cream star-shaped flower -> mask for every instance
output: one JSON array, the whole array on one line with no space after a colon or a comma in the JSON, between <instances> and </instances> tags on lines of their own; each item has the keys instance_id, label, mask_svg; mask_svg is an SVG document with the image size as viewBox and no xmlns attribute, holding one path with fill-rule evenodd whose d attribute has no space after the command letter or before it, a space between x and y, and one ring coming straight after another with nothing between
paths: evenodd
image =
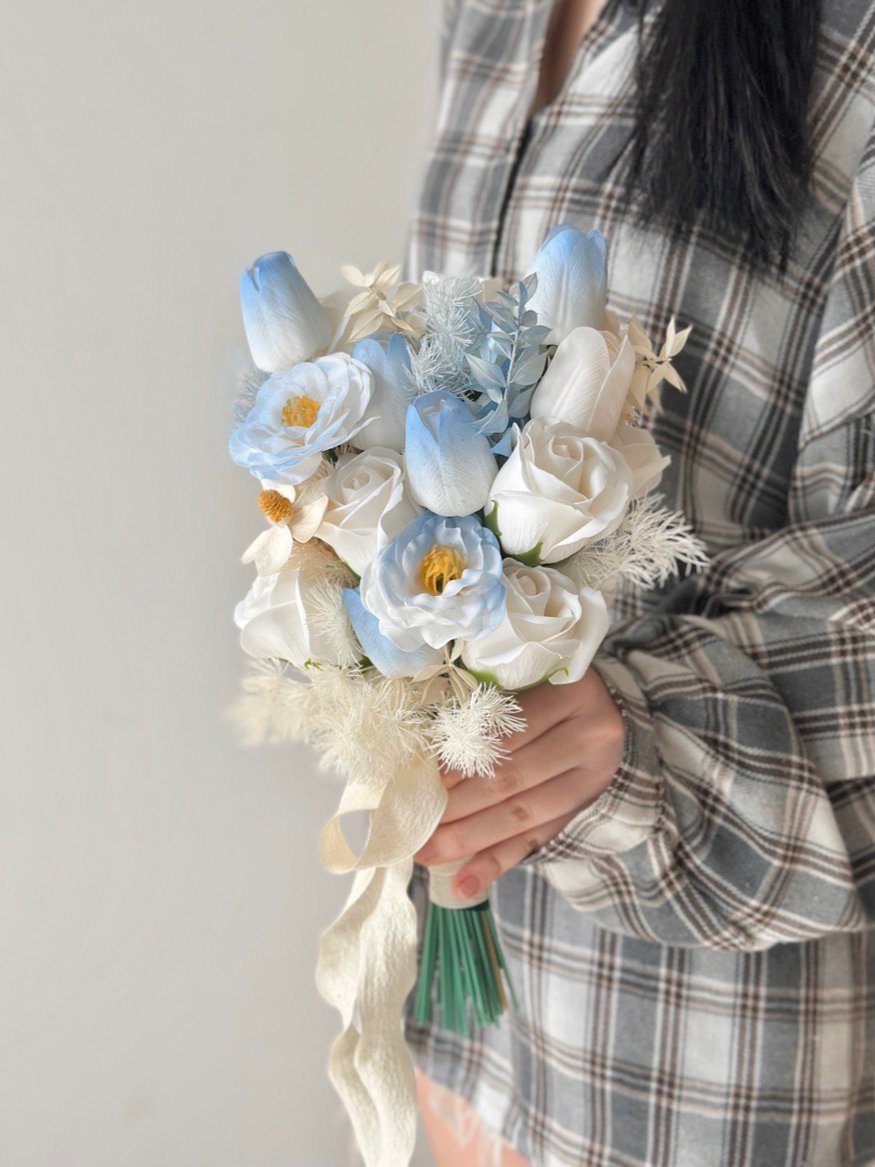
<instances>
[{"instance_id":1,"label":"cream star-shaped flower","mask_svg":"<svg viewBox=\"0 0 875 1167\"><path fill-rule=\"evenodd\" d=\"M632 316L628 325L628 336L636 356L636 367L627 399L627 415L631 416L644 410L648 396L652 399L656 408L660 408L658 389L663 380L667 381L680 391L685 392L686 388L682 379L672 364L672 359L681 352L691 331L692 325L677 332L674 317L670 320L663 345L658 354L653 350L652 343L636 318Z\"/></svg>"},{"instance_id":2,"label":"cream star-shaped flower","mask_svg":"<svg viewBox=\"0 0 875 1167\"><path fill-rule=\"evenodd\" d=\"M344 265L341 270L345 279L355 287L362 289L346 306L343 322L344 331L348 330L348 340L353 343L380 330L398 332L410 336L420 336L424 330L424 321L413 310L421 294L420 285L413 283L397 283L400 272L400 265L391 266L382 260L372 271L364 273L352 265Z\"/></svg>"},{"instance_id":3,"label":"cream star-shaped flower","mask_svg":"<svg viewBox=\"0 0 875 1167\"><path fill-rule=\"evenodd\" d=\"M304 543L312 538L321 524L328 502L321 486L330 469L323 460L318 472L297 487L261 479L262 490L258 497L258 506L272 525L260 534L246 550L241 558L243 563L255 562L258 575L267 576L279 571L288 562L295 542Z\"/></svg>"}]
</instances>

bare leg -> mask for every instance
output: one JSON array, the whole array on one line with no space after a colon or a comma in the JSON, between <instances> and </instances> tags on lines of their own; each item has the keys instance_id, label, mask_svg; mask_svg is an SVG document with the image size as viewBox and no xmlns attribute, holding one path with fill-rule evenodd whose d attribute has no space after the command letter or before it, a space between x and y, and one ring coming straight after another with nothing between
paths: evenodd
<instances>
[{"instance_id":1,"label":"bare leg","mask_svg":"<svg viewBox=\"0 0 875 1167\"><path fill-rule=\"evenodd\" d=\"M506 1144L502 1144L499 1155L495 1159L490 1158L487 1137L477 1116L461 1098L454 1101L464 1116L465 1131L472 1131L472 1136L465 1141L441 1114L440 1097L446 1098L448 1091L416 1069L416 1082L419 1107L434 1161L434 1167L481 1167L492 1162L497 1167L529 1167L527 1161Z\"/></svg>"}]
</instances>

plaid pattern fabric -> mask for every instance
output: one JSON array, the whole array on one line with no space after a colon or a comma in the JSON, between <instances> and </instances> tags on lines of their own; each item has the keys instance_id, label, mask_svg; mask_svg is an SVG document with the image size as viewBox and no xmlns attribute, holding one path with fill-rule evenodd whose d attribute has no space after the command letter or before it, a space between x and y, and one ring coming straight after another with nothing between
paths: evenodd
<instances>
[{"instance_id":1,"label":"plaid pattern fabric","mask_svg":"<svg viewBox=\"0 0 875 1167\"><path fill-rule=\"evenodd\" d=\"M678 364L690 392L667 391L652 430L673 461L663 483L669 502L685 510L713 554L707 570L655 592L617 597L614 628L596 662L627 720L625 757L606 794L496 884L491 901L523 1008L500 1025L465 1040L405 1018L406 1034L421 1069L469 1100L487 1124L537 1167L838 1167L875 1163L875 628L875 5L869 0L826 0L812 115L817 156L814 183L786 280L746 272L735 244L698 230L683 246L636 226L610 168L630 126L635 16L613 0L582 43L561 94L528 123L550 0L458 0L447 9L438 127L408 254L408 271L490 272L518 279L551 224L599 225L609 240L611 305L659 335L672 315L695 328ZM410 893L424 914L425 871L416 865Z\"/></svg>"}]
</instances>

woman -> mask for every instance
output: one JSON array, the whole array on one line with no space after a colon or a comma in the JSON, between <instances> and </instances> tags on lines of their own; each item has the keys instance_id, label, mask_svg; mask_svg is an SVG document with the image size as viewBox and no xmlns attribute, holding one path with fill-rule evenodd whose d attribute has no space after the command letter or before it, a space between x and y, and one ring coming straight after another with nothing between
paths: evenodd
<instances>
[{"instance_id":1,"label":"woman","mask_svg":"<svg viewBox=\"0 0 875 1167\"><path fill-rule=\"evenodd\" d=\"M655 593L618 596L613 634L580 684L523 695L530 725L495 784L460 783L450 774L448 812L415 866L411 892L423 908L427 864L475 853L454 881L462 897L491 882L491 900L523 1009L466 1039L405 1019L437 1163L470 1164L486 1158L442 1121L433 1100L451 1098L502 1146L505 1167L841 1167L875 1163L875 956L869 936L875 913L875 86L874 0L583 0L458 0L447 11L438 133L411 242L407 268L520 276L552 224L599 225L609 241L611 306L660 335L672 314L694 331L678 363L689 393L666 392L652 429L673 462L663 482L670 501L688 514L713 555L708 569Z\"/></svg>"}]
</instances>

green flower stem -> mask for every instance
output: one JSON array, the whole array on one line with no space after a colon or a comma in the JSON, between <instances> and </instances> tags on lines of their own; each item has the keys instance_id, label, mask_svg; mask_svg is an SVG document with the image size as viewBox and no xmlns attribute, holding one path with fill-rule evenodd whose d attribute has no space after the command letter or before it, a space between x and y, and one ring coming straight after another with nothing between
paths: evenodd
<instances>
[{"instance_id":1,"label":"green flower stem","mask_svg":"<svg viewBox=\"0 0 875 1167\"><path fill-rule=\"evenodd\" d=\"M497 1023L508 1007L507 983L514 1009L519 1007L488 900L469 908L448 909L429 902L414 1007L414 1017L421 1023L429 1022L432 1014L432 1002L435 986L441 1027L464 1036L474 1028Z\"/></svg>"}]
</instances>

